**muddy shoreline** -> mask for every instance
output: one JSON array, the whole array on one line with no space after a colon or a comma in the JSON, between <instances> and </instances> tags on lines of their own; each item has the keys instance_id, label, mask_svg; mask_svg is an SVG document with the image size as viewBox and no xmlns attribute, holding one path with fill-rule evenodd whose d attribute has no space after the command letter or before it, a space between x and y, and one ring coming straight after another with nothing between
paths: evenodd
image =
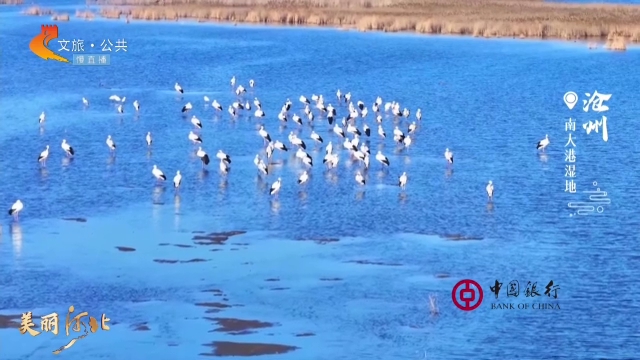
<instances>
[{"instance_id":1,"label":"muddy shoreline","mask_svg":"<svg viewBox=\"0 0 640 360\"><path fill-rule=\"evenodd\" d=\"M255 319L244 319L233 317L229 317L217 316L220 313L230 308L241 307L245 305L237 304L226 304L229 300L221 289L207 289L201 291L204 293L211 293L215 296L221 296L223 302L216 302L208 301L195 303L195 305L206 309L203 319L211 322L213 326L209 333L224 333L241 339L245 335L255 334L265 330L280 327L281 323L263 321ZM209 352L200 353L199 356L251 356L281 354L293 351L300 348L296 346L270 343L256 343L236 341L213 341L209 343L202 344L202 346L210 348ZM308 332L295 334L296 337L312 336L316 333ZM217 314L216 317L211 317L210 314ZM273 333L267 333L266 335L273 335Z\"/></svg>"}]
</instances>

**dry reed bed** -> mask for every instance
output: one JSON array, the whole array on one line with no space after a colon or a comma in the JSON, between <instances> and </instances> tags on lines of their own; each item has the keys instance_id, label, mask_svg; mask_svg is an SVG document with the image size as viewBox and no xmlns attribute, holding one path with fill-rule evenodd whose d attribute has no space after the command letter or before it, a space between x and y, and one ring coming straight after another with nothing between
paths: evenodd
<instances>
[{"instance_id":1,"label":"dry reed bed","mask_svg":"<svg viewBox=\"0 0 640 360\"><path fill-rule=\"evenodd\" d=\"M624 51L627 49L626 45L626 41L624 38L620 37L611 37L607 42L605 46L607 49L617 51Z\"/></svg>"},{"instance_id":2,"label":"dry reed bed","mask_svg":"<svg viewBox=\"0 0 640 360\"><path fill-rule=\"evenodd\" d=\"M90 11L83 11L77 10L75 15L78 19L79 18L87 20L92 20L95 18L96 14Z\"/></svg>"},{"instance_id":3,"label":"dry reed bed","mask_svg":"<svg viewBox=\"0 0 640 360\"><path fill-rule=\"evenodd\" d=\"M22 12L26 15L35 16L40 16L53 15L54 13L51 9L39 7L40 6L33 6L28 8Z\"/></svg>"},{"instance_id":4,"label":"dry reed bed","mask_svg":"<svg viewBox=\"0 0 640 360\"><path fill-rule=\"evenodd\" d=\"M23 13L27 15L36 16L46 16L51 15L53 21L70 21L70 15L66 13L57 13L50 9L37 6L32 6L25 10ZM90 20L95 18L95 13L88 11L82 11L78 10L75 15L76 17L85 19Z\"/></svg>"},{"instance_id":5,"label":"dry reed bed","mask_svg":"<svg viewBox=\"0 0 640 360\"><path fill-rule=\"evenodd\" d=\"M194 19L200 21L214 21L348 27L364 31L376 31L395 32L402 31L432 34L450 34L489 37L551 38L572 39L605 38L620 38L624 41L640 42L640 6L598 4L594 5L550 3L534 0L491 0L485 1L467 0L164 0L103 0L97 3L116 5L134 5L128 8L115 6L102 9L101 15L110 18L125 17L142 20L165 20Z\"/></svg>"},{"instance_id":6,"label":"dry reed bed","mask_svg":"<svg viewBox=\"0 0 640 360\"><path fill-rule=\"evenodd\" d=\"M0 5L19 5L23 4L23 0L0 0Z\"/></svg>"},{"instance_id":7,"label":"dry reed bed","mask_svg":"<svg viewBox=\"0 0 640 360\"><path fill-rule=\"evenodd\" d=\"M141 20L164 20L195 19L201 21L217 21L348 27L353 27L363 31L383 31L390 32L405 31L432 34L448 34L493 37L549 38L576 39L621 37L633 42L640 42L640 7L622 6L573 6L532 2L519 2L493 1L470 7L462 7L459 3L476 3L460 1L446 2L425 0L425 6L392 6L382 9L374 7L346 8L312 7L280 7L281 1L272 1L268 5L255 6L225 5L139 6L126 9L116 7L104 8L101 13L104 17L117 18L124 16Z\"/></svg>"},{"instance_id":8,"label":"dry reed bed","mask_svg":"<svg viewBox=\"0 0 640 360\"><path fill-rule=\"evenodd\" d=\"M178 5L233 6L269 6L277 8L281 8L289 6L298 7L329 8L361 8L382 7L405 6L422 6L434 4L449 4L456 3L463 6L472 5L481 6L490 3L544 4L544 0L87 0L87 4L106 5L155 5L159 6Z\"/></svg>"},{"instance_id":9,"label":"dry reed bed","mask_svg":"<svg viewBox=\"0 0 640 360\"><path fill-rule=\"evenodd\" d=\"M53 14L52 19L54 21L69 21L70 17L69 14L65 13L55 13L57 14Z\"/></svg>"}]
</instances>

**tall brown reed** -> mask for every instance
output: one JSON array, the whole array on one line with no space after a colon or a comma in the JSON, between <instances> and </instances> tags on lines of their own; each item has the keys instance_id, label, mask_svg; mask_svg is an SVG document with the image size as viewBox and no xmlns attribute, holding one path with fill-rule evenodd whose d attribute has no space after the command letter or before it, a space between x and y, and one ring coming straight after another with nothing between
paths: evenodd
<instances>
[{"instance_id":1,"label":"tall brown reed","mask_svg":"<svg viewBox=\"0 0 640 360\"><path fill-rule=\"evenodd\" d=\"M27 8L23 13L27 15L36 16L53 15L53 11L51 9L39 7L40 6L34 6Z\"/></svg>"},{"instance_id":2,"label":"tall brown reed","mask_svg":"<svg viewBox=\"0 0 640 360\"><path fill-rule=\"evenodd\" d=\"M166 20L193 19L201 21L217 21L346 27L367 31L378 31L395 32L402 31L432 34L451 34L490 37L585 39L605 39L611 36L616 36L632 42L640 42L640 6L625 5L549 3L538 0L316 0L97 0L97 3L113 5L102 10L102 15L108 17L126 16L133 19L148 20ZM118 5L133 6L126 8Z\"/></svg>"},{"instance_id":3,"label":"tall brown reed","mask_svg":"<svg viewBox=\"0 0 640 360\"><path fill-rule=\"evenodd\" d=\"M52 16L52 20L55 21L69 21L70 17L69 14L65 13L61 13L59 14L55 14Z\"/></svg>"}]
</instances>

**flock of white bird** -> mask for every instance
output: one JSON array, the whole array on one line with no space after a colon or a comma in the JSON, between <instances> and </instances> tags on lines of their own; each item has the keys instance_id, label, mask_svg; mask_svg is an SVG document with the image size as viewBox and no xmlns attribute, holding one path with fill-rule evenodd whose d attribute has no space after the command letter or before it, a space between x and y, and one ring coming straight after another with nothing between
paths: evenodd
<instances>
[{"instance_id":1,"label":"flock of white bird","mask_svg":"<svg viewBox=\"0 0 640 360\"><path fill-rule=\"evenodd\" d=\"M370 150L366 142L360 142L360 136L371 137L371 129L364 121L369 112L363 101L356 101L355 106L352 101L350 92L343 93L339 89L336 93L337 104L347 104L349 115L336 122L337 109L329 103L326 107L323 95L312 95L310 99L303 95L298 99L304 107L304 115L311 124L316 118L312 105L319 116L325 117L332 129L333 134L337 137L353 159L362 163L364 171L357 171L355 177L356 183L363 186L367 183L363 172L370 168ZM418 128L416 121L412 121L407 128L407 135L402 131L398 124L401 119L409 119L411 112L408 108L401 109L400 104L395 101L384 103L379 95L371 106L377 125L377 135L384 139L387 135L382 125L385 113L392 115L396 124L393 133L394 142L408 149L412 142L412 136ZM275 150L288 151L288 147L279 140L274 140L262 124L257 134L263 139L267 162L262 159L259 152L255 157L254 163L260 173L269 175L269 165ZM250 112L252 108L251 103L244 99L247 90L241 85L236 86L235 76L229 80L237 98L227 109L229 114L234 118L238 117L241 111ZM313 167L313 158L306 150L306 143L292 131L288 137L290 145L296 148L295 156L308 168ZM304 119L293 108L293 103L287 98L278 115L279 122L292 121L303 126ZM336 168L339 161L338 153L334 151L333 144L330 140L325 148L323 162L330 169ZM225 175L230 171L231 157L220 149L216 155L221 173ZM202 127L202 123L195 115L190 118L196 132L189 131L188 139L195 144L202 144L202 139L197 133ZM17 220L25 205L18 199L7 212ZM259 119L267 117L260 101L257 97L252 101L256 109L252 116ZM124 105L126 98L113 95L108 100L115 102L117 113L124 113ZM196 152L197 157L202 161L203 168L210 164L209 155L199 146ZM280 176L271 184L269 195L278 195L282 185L282 180ZM153 165L151 173L159 181L166 181L167 177L157 165ZM75 153L73 147L63 138L61 146L67 157L73 157ZM38 157L38 162L45 166L50 153L50 148L48 144ZM383 167L390 166L389 159L379 150L374 157ZM204 96L205 105L211 103L211 107L218 112L224 111L222 105L216 100L211 101L208 96ZM397 185L404 191L408 180L407 172L403 172L398 179ZM178 169L173 179L173 185L177 192L182 182L182 175ZM108 134L106 144L110 152L116 152L116 144L112 136ZM544 151L550 142L547 134L537 145L537 149ZM324 139L313 130L310 135L311 140L318 144L324 144ZM453 152L447 148L444 153L444 157L448 164L452 165L454 161ZM309 181L309 173L305 169L296 182L301 185ZM493 182L489 181L486 187L487 196L491 202L494 194ZM188 101L182 108L182 113L186 115L194 106ZM184 95L184 90L177 82L173 87L179 95ZM147 146L151 147L153 142L151 132L147 132L146 137ZM421 108L416 110L415 117L419 123L422 119ZM137 113L140 109L140 103L136 99L132 105ZM39 118L39 124L43 124L47 118L43 111ZM89 101L83 97L82 102L85 107L89 106ZM255 87L255 80L249 80L250 89ZM362 124L362 131L358 126L358 119Z\"/></svg>"}]
</instances>

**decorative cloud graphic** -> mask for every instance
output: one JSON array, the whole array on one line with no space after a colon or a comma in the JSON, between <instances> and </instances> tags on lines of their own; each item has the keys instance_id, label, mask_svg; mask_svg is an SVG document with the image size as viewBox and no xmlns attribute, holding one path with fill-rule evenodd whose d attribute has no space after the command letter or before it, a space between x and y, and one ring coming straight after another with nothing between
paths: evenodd
<instances>
[{"instance_id":1,"label":"decorative cloud graphic","mask_svg":"<svg viewBox=\"0 0 640 360\"><path fill-rule=\"evenodd\" d=\"M582 192L589 195L588 197L590 201L586 202L568 202L568 208L575 209L575 213L570 214L570 216L578 215L582 216L591 215L599 215L603 213L606 205L610 205L611 201L606 191L601 191L600 187L595 190L585 191ZM593 186L596 187L598 182L593 182Z\"/></svg>"}]
</instances>

